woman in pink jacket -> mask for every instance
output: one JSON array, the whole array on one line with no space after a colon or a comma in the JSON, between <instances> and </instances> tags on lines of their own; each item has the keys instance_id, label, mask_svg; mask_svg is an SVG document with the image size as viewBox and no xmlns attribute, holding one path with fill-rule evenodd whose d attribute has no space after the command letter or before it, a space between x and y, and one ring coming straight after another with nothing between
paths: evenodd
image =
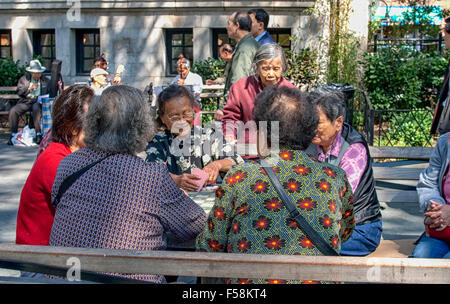
<instances>
[{"instance_id":1,"label":"woman in pink jacket","mask_svg":"<svg viewBox=\"0 0 450 304\"><path fill-rule=\"evenodd\" d=\"M256 53L253 61L252 70L253 75L241 79L233 84L230 89L226 105L223 110L224 114L222 121L223 123L223 131L225 136L229 142L236 142L240 144L256 144L256 127L253 122L253 110L255 97L266 88L273 86L279 87L284 86L293 88L297 88L283 77L287 69L286 59L282 49L277 43L269 43L260 47Z\"/></svg>"}]
</instances>

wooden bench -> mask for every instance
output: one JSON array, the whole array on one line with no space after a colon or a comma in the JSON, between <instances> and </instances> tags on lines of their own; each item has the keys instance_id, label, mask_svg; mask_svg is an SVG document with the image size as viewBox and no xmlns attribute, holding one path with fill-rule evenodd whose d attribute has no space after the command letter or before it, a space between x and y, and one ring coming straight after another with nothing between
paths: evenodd
<instances>
[{"instance_id":1,"label":"wooden bench","mask_svg":"<svg viewBox=\"0 0 450 304\"><path fill-rule=\"evenodd\" d=\"M383 202L402 203L413 203L418 202L417 193L415 187L419 179L420 174L427 165L425 161L429 161L433 148L429 147L381 147L369 146L371 157L375 160L415 160L424 161L421 167L402 167L402 162L397 162L395 167L391 165L394 163L374 163L373 168L374 176L377 183L377 193L379 200ZM409 182L409 186L401 182Z\"/></svg>"},{"instance_id":2,"label":"wooden bench","mask_svg":"<svg viewBox=\"0 0 450 304\"><path fill-rule=\"evenodd\" d=\"M156 274L222 278L252 278L273 279L353 282L435 284L450 284L450 261L441 259L420 259L365 257L346 257L271 255L166 251L141 251L35 246L8 244L0 244L0 261L8 261L32 263L69 269L70 259L75 257L80 263L82 271L99 272L134 273L140 274L145 273Z\"/></svg>"},{"instance_id":3,"label":"wooden bench","mask_svg":"<svg viewBox=\"0 0 450 304\"><path fill-rule=\"evenodd\" d=\"M0 94L0 98L4 100L12 100L16 101L20 98L15 92L17 88L16 86L8 86L6 87L0 87L0 92L9 92L7 93L2 93ZM9 114L9 110L7 111L0 111L0 126L5 127L7 126L8 118ZM25 117L21 117L22 121L21 122L22 124L26 124L28 122L29 118L29 113L25 113ZM15 93L13 94L9 94L13 92Z\"/></svg>"}]
</instances>

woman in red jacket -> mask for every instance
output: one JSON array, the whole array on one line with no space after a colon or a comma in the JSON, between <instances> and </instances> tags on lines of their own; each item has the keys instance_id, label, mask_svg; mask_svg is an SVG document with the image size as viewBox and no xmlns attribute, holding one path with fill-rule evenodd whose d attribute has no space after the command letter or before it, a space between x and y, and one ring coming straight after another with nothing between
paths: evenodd
<instances>
[{"instance_id":1,"label":"woman in red jacket","mask_svg":"<svg viewBox=\"0 0 450 304\"><path fill-rule=\"evenodd\" d=\"M283 77L287 69L286 59L282 48L277 43L269 43L260 47L257 51L254 58L252 68L252 75L241 79L233 84L230 89L226 105L223 110L223 132L228 142L232 142L236 140L240 144L256 144L256 126L252 124L254 103L255 97L266 88L271 86L280 87L284 86L292 88L297 88ZM241 129L244 124L245 129ZM246 130L243 134L241 130Z\"/></svg>"},{"instance_id":2,"label":"woman in red jacket","mask_svg":"<svg viewBox=\"0 0 450 304\"><path fill-rule=\"evenodd\" d=\"M51 230L53 223L55 213L55 209L51 203L51 192L57 169L60 162L64 157L85 146L83 141L84 135L82 129L88 107L94 95L93 91L89 88L83 85L74 85L64 91L56 100L52 110L53 121L51 131L51 143L38 157L28 177L21 194L20 202L17 219L16 238L16 244L39 245L48 245Z\"/></svg>"}]
</instances>

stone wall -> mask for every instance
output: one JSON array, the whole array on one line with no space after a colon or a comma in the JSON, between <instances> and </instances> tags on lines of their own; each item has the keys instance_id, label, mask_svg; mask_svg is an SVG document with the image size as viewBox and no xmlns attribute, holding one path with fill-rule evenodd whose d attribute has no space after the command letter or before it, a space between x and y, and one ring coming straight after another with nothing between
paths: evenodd
<instances>
[{"instance_id":1,"label":"stone wall","mask_svg":"<svg viewBox=\"0 0 450 304\"><path fill-rule=\"evenodd\" d=\"M118 64L125 64L125 70L122 82L143 88L148 82L165 83L174 76L168 75L168 63L165 42L165 29L176 28L193 28L194 61L212 57L212 28L226 28L228 16L233 12L238 10L245 11L253 7L263 7L270 15L269 28L291 28L291 33L300 38L293 45L294 49L306 47L321 48L322 53L326 53L326 44L316 42L327 40L327 11L323 9L329 0L305 1L129 1L122 0L114 1L68 1L50 0L36 1L0 1L0 29L11 29L14 60L29 61L33 54L32 31L38 29L55 29L56 47L56 58L63 61L62 73L66 83L70 84L75 82L86 81L87 77L76 74L75 33L76 29L99 28L101 51L105 53L109 63L109 70L114 71ZM315 5L320 7L314 10L312 15L310 11Z\"/></svg>"}]
</instances>

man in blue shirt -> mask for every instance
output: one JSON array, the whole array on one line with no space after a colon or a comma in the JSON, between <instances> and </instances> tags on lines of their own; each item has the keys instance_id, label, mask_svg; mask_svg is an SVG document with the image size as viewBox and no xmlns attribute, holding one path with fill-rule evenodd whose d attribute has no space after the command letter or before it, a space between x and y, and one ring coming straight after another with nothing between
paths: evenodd
<instances>
[{"instance_id":1,"label":"man in blue shirt","mask_svg":"<svg viewBox=\"0 0 450 304\"><path fill-rule=\"evenodd\" d=\"M248 11L248 13L252 20L252 27L251 31L252 35L259 44L260 46L269 43L276 43L267 31L267 27L269 22L269 14L263 9L259 8L257 9L252 9Z\"/></svg>"}]
</instances>

